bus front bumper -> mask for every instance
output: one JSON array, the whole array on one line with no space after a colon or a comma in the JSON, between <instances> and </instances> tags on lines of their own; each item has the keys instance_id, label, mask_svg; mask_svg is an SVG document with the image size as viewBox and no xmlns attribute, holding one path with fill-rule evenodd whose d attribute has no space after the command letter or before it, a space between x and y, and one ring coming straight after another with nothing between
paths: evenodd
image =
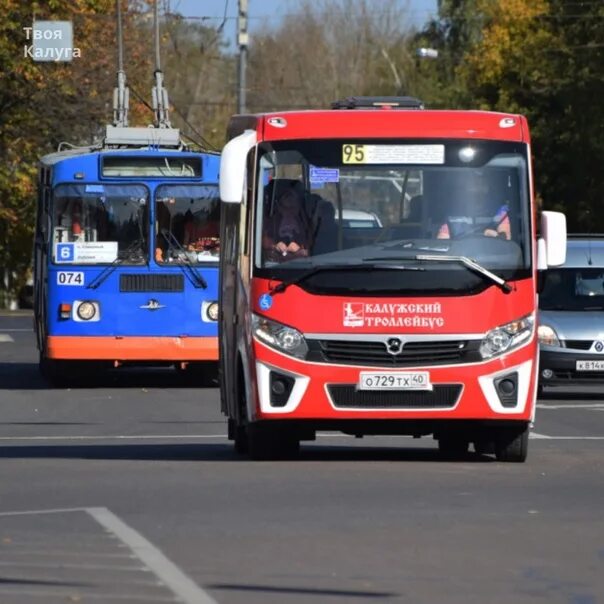
<instances>
[{"instance_id":1,"label":"bus front bumper","mask_svg":"<svg viewBox=\"0 0 604 604\"><path fill-rule=\"evenodd\" d=\"M534 414L536 387L536 343L535 338L525 346L495 359L474 364L408 368L399 370L403 372L428 371L432 388L426 391L376 391L359 389L360 372L388 373L383 367L373 367L312 363L288 357L255 340L256 359L253 368L256 387L256 405L251 410L253 419L349 419L404 419L515 420L530 421ZM513 382L513 391L508 397L501 387L502 381Z\"/></svg>"}]
</instances>

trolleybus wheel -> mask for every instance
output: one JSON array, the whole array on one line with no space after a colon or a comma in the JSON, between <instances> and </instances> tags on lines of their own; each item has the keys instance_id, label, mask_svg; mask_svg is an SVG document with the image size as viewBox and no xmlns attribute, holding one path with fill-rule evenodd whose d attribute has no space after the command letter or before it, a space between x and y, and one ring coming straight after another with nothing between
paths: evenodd
<instances>
[{"instance_id":1,"label":"trolleybus wheel","mask_svg":"<svg viewBox=\"0 0 604 604\"><path fill-rule=\"evenodd\" d=\"M249 454L251 459L256 460L269 460L290 459L295 457L299 454L300 441L296 434L278 425L271 425L267 422L256 422L248 424L246 429L248 440Z\"/></svg>"},{"instance_id":2,"label":"trolleybus wheel","mask_svg":"<svg viewBox=\"0 0 604 604\"><path fill-rule=\"evenodd\" d=\"M495 453L497 461L522 463L526 460L528 451L529 429L529 424L527 423L521 428L501 428L498 433L495 442Z\"/></svg>"}]
</instances>

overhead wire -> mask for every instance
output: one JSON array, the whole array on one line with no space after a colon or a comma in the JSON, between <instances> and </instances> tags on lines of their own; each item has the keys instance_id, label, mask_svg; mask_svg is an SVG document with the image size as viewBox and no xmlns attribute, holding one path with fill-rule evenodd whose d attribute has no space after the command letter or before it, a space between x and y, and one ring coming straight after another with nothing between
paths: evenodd
<instances>
[{"instance_id":1,"label":"overhead wire","mask_svg":"<svg viewBox=\"0 0 604 604\"><path fill-rule=\"evenodd\" d=\"M208 141L189 123L175 104L171 101L172 105L183 121L199 138L199 140L181 132L182 136L193 142L201 148L213 151L218 151L218 149ZM154 109L134 87L130 86L130 88L134 96L150 111L154 113Z\"/></svg>"}]
</instances>

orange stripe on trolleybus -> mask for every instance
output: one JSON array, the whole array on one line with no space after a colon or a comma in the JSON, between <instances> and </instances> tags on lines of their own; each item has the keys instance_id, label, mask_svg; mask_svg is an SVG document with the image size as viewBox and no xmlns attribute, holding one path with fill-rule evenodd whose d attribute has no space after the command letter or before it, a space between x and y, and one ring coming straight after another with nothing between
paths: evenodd
<instances>
[{"instance_id":1,"label":"orange stripe on trolleybus","mask_svg":"<svg viewBox=\"0 0 604 604\"><path fill-rule=\"evenodd\" d=\"M49 336L47 340L47 356L53 359L131 361L218 361L218 337L150 337L106 336L90 337L68 336Z\"/></svg>"}]
</instances>

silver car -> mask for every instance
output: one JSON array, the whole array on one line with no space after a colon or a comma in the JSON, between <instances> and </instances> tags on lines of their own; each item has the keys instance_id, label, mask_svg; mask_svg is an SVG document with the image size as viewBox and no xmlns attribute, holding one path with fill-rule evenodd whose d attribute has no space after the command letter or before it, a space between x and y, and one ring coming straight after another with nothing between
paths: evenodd
<instances>
[{"instance_id":1,"label":"silver car","mask_svg":"<svg viewBox=\"0 0 604 604\"><path fill-rule=\"evenodd\" d=\"M604 383L604 239L591 236L568 236L566 263L558 268L550 268L543 273L543 282L539 300L540 380L538 389L551 385L571 384Z\"/></svg>"}]
</instances>

